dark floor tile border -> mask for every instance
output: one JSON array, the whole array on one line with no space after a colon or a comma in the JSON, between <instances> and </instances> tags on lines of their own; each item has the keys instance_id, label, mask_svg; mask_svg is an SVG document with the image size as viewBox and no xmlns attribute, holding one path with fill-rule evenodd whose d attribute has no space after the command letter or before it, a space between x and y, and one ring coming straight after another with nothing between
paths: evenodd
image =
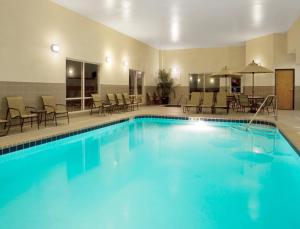
<instances>
[{"instance_id":1,"label":"dark floor tile border","mask_svg":"<svg viewBox=\"0 0 300 229\"><path fill-rule=\"evenodd\" d=\"M153 115L138 115L134 117L134 119L153 118L157 118L157 119L161 118L166 119L185 120L199 120L213 122L221 122L240 123L247 123L251 120L247 119L234 119L216 118L197 117L175 116L171 116ZM275 127L277 127L275 123L268 121L258 120L254 120L253 122L254 124L265 125Z\"/></svg>"},{"instance_id":2,"label":"dark floor tile border","mask_svg":"<svg viewBox=\"0 0 300 229\"><path fill-rule=\"evenodd\" d=\"M0 156L20 150L25 149L43 144L44 144L58 140L68 137L69 137L77 135L91 131L103 128L109 126L129 121L129 117L124 119L118 120L90 127L81 129L75 130L61 134L40 139L33 141L20 144L2 148L0 148Z\"/></svg>"}]
</instances>

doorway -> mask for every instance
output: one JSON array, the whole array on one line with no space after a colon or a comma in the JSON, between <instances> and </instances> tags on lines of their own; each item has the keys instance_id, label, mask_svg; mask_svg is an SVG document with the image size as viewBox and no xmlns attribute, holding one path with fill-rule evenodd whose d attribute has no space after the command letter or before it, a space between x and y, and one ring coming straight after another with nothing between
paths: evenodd
<instances>
[{"instance_id":1,"label":"doorway","mask_svg":"<svg viewBox=\"0 0 300 229\"><path fill-rule=\"evenodd\" d=\"M294 80L295 70L293 69L279 69L275 71L275 90L278 100L278 109L283 110L293 110L294 108Z\"/></svg>"}]
</instances>

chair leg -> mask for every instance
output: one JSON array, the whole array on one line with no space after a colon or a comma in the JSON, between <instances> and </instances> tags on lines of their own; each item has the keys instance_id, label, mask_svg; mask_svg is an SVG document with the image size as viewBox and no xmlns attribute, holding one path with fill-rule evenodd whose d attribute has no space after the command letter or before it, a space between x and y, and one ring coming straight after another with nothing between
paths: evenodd
<instances>
[{"instance_id":1,"label":"chair leg","mask_svg":"<svg viewBox=\"0 0 300 229\"><path fill-rule=\"evenodd\" d=\"M31 124L31 129L33 125L33 120L31 116L30 120Z\"/></svg>"},{"instance_id":2,"label":"chair leg","mask_svg":"<svg viewBox=\"0 0 300 229\"><path fill-rule=\"evenodd\" d=\"M57 118L55 113L54 115L54 119L56 127L57 125Z\"/></svg>"},{"instance_id":3,"label":"chair leg","mask_svg":"<svg viewBox=\"0 0 300 229\"><path fill-rule=\"evenodd\" d=\"M67 112L67 119L69 125L69 114Z\"/></svg>"},{"instance_id":4,"label":"chair leg","mask_svg":"<svg viewBox=\"0 0 300 229\"><path fill-rule=\"evenodd\" d=\"M21 132L23 132L23 129L24 119L20 118L20 119Z\"/></svg>"}]
</instances>

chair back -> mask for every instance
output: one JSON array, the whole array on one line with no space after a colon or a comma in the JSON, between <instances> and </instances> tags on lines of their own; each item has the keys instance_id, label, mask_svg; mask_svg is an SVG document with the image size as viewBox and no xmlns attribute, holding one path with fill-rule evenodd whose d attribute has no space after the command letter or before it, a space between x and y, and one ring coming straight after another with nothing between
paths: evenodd
<instances>
[{"instance_id":1,"label":"chair back","mask_svg":"<svg viewBox=\"0 0 300 229\"><path fill-rule=\"evenodd\" d=\"M107 99L110 105L116 105L117 104L115 98L114 94L107 94Z\"/></svg>"},{"instance_id":2,"label":"chair back","mask_svg":"<svg viewBox=\"0 0 300 229\"><path fill-rule=\"evenodd\" d=\"M239 95L239 104L243 107L251 106L250 105L249 99L247 95Z\"/></svg>"},{"instance_id":3,"label":"chair back","mask_svg":"<svg viewBox=\"0 0 300 229\"><path fill-rule=\"evenodd\" d=\"M216 102L215 106L223 107L227 107L227 93L225 92L220 92L218 93L217 94L216 98Z\"/></svg>"},{"instance_id":4,"label":"chair back","mask_svg":"<svg viewBox=\"0 0 300 229\"><path fill-rule=\"evenodd\" d=\"M211 107L213 106L214 98L214 93L212 92L205 92L204 94L203 101L202 105L207 107Z\"/></svg>"},{"instance_id":5,"label":"chair back","mask_svg":"<svg viewBox=\"0 0 300 229\"><path fill-rule=\"evenodd\" d=\"M273 103L274 97L268 97L265 103L264 107L269 107L275 105Z\"/></svg>"},{"instance_id":6,"label":"chair back","mask_svg":"<svg viewBox=\"0 0 300 229\"><path fill-rule=\"evenodd\" d=\"M123 102L123 98L121 93L116 93L115 96L117 104L120 105L125 104Z\"/></svg>"},{"instance_id":7,"label":"chair back","mask_svg":"<svg viewBox=\"0 0 300 229\"><path fill-rule=\"evenodd\" d=\"M56 103L55 97L53 96L42 96L43 105L44 107L44 111L45 109L47 113L51 113L55 111Z\"/></svg>"},{"instance_id":8,"label":"chair back","mask_svg":"<svg viewBox=\"0 0 300 229\"><path fill-rule=\"evenodd\" d=\"M101 107L102 105L101 96L98 94L91 94L93 102L93 106L96 107Z\"/></svg>"},{"instance_id":9,"label":"chair back","mask_svg":"<svg viewBox=\"0 0 300 229\"><path fill-rule=\"evenodd\" d=\"M128 93L124 93L122 94L123 96L123 100L126 105L131 104L131 101L129 97Z\"/></svg>"},{"instance_id":10,"label":"chair back","mask_svg":"<svg viewBox=\"0 0 300 229\"><path fill-rule=\"evenodd\" d=\"M199 92L192 92L191 94L191 98L188 102L188 106L189 105L199 106L200 105L201 97L201 93Z\"/></svg>"},{"instance_id":11,"label":"chair back","mask_svg":"<svg viewBox=\"0 0 300 229\"><path fill-rule=\"evenodd\" d=\"M20 115L19 112L20 112L22 116L22 114L26 114L26 111L23 99L23 97L19 96L16 96L12 97L6 97L8 108L14 108L9 110L10 116L12 118L18 117ZM12 109L17 109L15 110ZM17 110L18 110L19 111L15 111Z\"/></svg>"},{"instance_id":12,"label":"chair back","mask_svg":"<svg viewBox=\"0 0 300 229\"><path fill-rule=\"evenodd\" d=\"M144 103L143 102L143 96L141 95L137 95L136 98L136 102L140 104Z\"/></svg>"}]
</instances>

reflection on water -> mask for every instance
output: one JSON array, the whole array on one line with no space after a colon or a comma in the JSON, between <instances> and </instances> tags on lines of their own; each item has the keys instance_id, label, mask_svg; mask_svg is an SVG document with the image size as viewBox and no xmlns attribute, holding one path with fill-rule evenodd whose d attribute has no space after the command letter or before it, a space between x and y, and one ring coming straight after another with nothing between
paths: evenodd
<instances>
[{"instance_id":1,"label":"reflection on water","mask_svg":"<svg viewBox=\"0 0 300 229\"><path fill-rule=\"evenodd\" d=\"M100 165L101 149L101 138L86 138L88 139L83 139L72 143L68 148L66 151L66 163L67 175L69 179L71 179L80 175Z\"/></svg>"}]
</instances>

